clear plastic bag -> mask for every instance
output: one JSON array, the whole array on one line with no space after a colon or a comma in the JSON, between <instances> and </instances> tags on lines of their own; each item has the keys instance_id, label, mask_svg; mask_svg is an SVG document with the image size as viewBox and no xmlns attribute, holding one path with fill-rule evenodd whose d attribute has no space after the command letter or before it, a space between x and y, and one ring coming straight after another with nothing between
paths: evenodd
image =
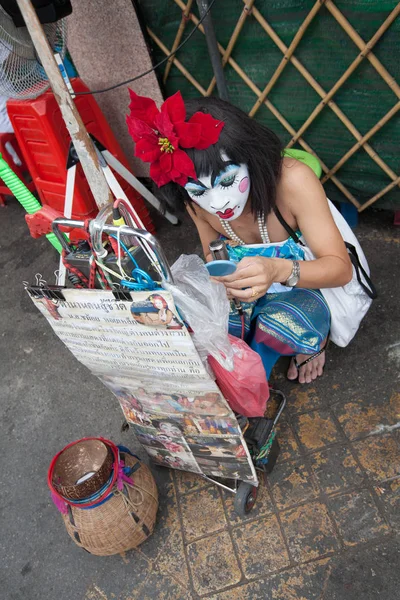
<instances>
[{"instance_id":1,"label":"clear plastic bag","mask_svg":"<svg viewBox=\"0 0 400 600\"><path fill-rule=\"evenodd\" d=\"M202 259L196 255L181 255L171 268L174 284L164 282L164 288L171 292L177 307L183 318L193 331L193 341L202 359L206 361L208 355L213 356L223 367L229 371L233 369L233 350L228 339L228 322L230 307L230 303L226 295L225 287L221 284L212 281Z\"/></svg>"},{"instance_id":2,"label":"clear plastic bag","mask_svg":"<svg viewBox=\"0 0 400 600\"><path fill-rule=\"evenodd\" d=\"M269 397L269 387L264 367L260 356L253 350L242 340L233 336L229 335L229 339L234 350L234 368L232 372L226 371L213 357L209 357L209 363L216 377L216 381L222 393L232 409L237 413L247 417L260 417L264 416L267 401Z\"/></svg>"}]
</instances>

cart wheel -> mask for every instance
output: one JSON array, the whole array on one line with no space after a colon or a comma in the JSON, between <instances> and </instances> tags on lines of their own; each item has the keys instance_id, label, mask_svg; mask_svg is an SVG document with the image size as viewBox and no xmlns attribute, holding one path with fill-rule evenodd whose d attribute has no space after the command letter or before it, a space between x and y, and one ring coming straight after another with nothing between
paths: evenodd
<instances>
[{"instance_id":1,"label":"cart wheel","mask_svg":"<svg viewBox=\"0 0 400 600\"><path fill-rule=\"evenodd\" d=\"M249 513L252 509L255 503L257 496L258 488L251 484L244 482L240 482L239 486L235 495L234 506L235 511L239 516L243 516Z\"/></svg>"}]
</instances>

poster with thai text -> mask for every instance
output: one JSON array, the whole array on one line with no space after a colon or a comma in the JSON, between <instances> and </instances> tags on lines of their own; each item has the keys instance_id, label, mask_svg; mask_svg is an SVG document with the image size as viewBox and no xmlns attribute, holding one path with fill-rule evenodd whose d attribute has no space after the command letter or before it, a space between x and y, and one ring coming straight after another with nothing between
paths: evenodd
<instances>
[{"instance_id":1,"label":"poster with thai text","mask_svg":"<svg viewBox=\"0 0 400 600\"><path fill-rule=\"evenodd\" d=\"M127 293L114 295L113 291L70 289L55 290L30 287L28 292L33 302L48 321L56 334L75 356L117 397L125 417L153 461L164 466L200 473L210 476L232 478L253 482L257 481L253 465L236 418L198 354L187 329L181 319L170 294L165 291Z\"/></svg>"}]
</instances>

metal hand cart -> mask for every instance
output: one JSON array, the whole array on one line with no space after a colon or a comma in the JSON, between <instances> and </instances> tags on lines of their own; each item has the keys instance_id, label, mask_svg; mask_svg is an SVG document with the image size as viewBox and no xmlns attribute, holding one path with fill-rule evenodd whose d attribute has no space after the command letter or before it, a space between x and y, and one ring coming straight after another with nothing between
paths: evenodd
<instances>
[{"instance_id":1,"label":"metal hand cart","mask_svg":"<svg viewBox=\"0 0 400 600\"><path fill-rule=\"evenodd\" d=\"M282 392L271 389L272 400L275 404L274 414L266 418L262 417L248 418L235 414L237 424L241 431L248 452L256 473L260 473L265 477L272 471L280 451L277 436L276 427L286 403L286 399ZM214 477L203 473L199 474L205 479L235 494L234 510L240 515L244 515L252 509L256 500L258 483L257 474L254 481L241 481L237 479ZM162 279L172 284L174 283L170 267L163 250L157 239L147 231L125 226L119 227L112 225L105 224L102 229L106 234L114 236L128 236L136 238L139 242L150 248L156 257L161 268L160 272ZM53 222L53 231L66 252L71 252L71 247L67 239L61 231L59 227L78 228L84 228L86 224L82 221L59 218ZM125 290L116 281L111 282L112 288L122 299L125 293L129 292L130 298L134 299L135 293L130 290Z\"/></svg>"}]
</instances>

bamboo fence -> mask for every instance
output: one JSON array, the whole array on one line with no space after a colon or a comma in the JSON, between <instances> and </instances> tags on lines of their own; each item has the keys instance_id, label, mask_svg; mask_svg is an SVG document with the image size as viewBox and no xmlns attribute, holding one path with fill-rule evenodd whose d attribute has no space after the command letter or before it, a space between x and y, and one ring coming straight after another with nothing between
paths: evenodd
<instances>
[{"instance_id":1,"label":"bamboo fence","mask_svg":"<svg viewBox=\"0 0 400 600\"><path fill-rule=\"evenodd\" d=\"M218 44L223 67L229 65L254 94L255 102L248 114L253 117L262 106L266 106L291 136L287 148L297 143L305 150L317 157L323 170L322 183L329 181L334 183L349 201L361 212L374 203L395 187L400 185L400 177L379 155L369 144L372 137L397 115L400 108L400 86L373 52L373 48L398 17L400 12L400 1L393 9L371 38L366 42L361 37L332 0L317 0L304 20L289 46L284 43L275 31L273 27L257 9L255 0L243 0L243 7L226 48ZM326 8L359 51L356 57L339 78L330 90L326 91L316 80L309 71L295 56L295 51L312 21L317 18L322 7ZM341 109L333 98L362 62L367 60L397 98L397 102L368 132L363 135ZM247 19L254 19L279 49L283 56L277 68L262 91L231 56ZM292 126L271 101L269 97L271 92L279 84L279 80L289 62L295 67L321 99L297 131ZM331 110L355 139L355 143L340 159L334 166L328 167L322 159L304 139L304 135L320 113L327 109ZM362 204L336 175L347 161L362 148L390 180L389 184ZM182 10L182 18L172 47L168 48L151 29L146 27L151 39L166 56L175 50L183 38L187 23L199 24L199 19L191 12L193 1L171 0ZM169 75L173 64L202 95L207 96L213 92L215 85L215 77L212 78L207 88L201 85L194 76L174 55L167 62L163 76L164 83ZM204 34L204 29L201 23L198 30Z\"/></svg>"}]
</instances>

